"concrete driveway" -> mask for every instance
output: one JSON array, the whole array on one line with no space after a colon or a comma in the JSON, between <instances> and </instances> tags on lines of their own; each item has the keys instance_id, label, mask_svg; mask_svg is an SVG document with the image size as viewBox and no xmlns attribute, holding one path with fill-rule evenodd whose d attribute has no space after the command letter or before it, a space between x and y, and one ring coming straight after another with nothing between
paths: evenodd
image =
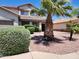
<instances>
[{"instance_id":1,"label":"concrete driveway","mask_svg":"<svg viewBox=\"0 0 79 59\"><path fill-rule=\"evenodd\" d=\"M44 32L35 32L35 33L31 35L33 37L31 41L30 46L31 51L35 51L46 52L56 54L63 54L61 55L66 54L73 53L79 51L79 34L74 34L73 37L74 40L73 41L69 41L70 33L66 32L54 31L54 35L56 39L56 41L46 42L42 41L42 39Z\"/></svg>"}]
</instances>

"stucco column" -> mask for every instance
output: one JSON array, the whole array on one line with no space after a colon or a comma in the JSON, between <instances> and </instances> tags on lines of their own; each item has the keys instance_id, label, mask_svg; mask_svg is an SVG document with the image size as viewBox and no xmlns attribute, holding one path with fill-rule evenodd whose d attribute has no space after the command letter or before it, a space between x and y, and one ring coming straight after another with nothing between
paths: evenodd
<instances>
[{"instance_id":1,"label":"stucco column","mask_svg":"<svg viewBox=\"0 0 79 59\"><path fill-rule=\"evenodd\" d=\"M39 30L42 31L42 24L43 23L39 22Z\"/></svg>"},{"instance_id":2,"label":"stucco column","mask_svg":"<svg viewBox=\"0 0 79 59\"><path fill-rule=\"evenodd\" d=\"M34 24L30 21L29 24L32 25Z\"/></svg>"},{"instance_id":3,"label":"stucco column","mask_svg":"<svg viewBox=\"0 0 79 59\"><path fill-rule=\"evenodd\" d=\"M29 9L28 16L32 16L30 14L31 11Z\"/></svg>"},{"instance_id":4,"label":"stucco column","mask_svg":"<svg viewBox=\"0 0 79 59\"><path fill-rule=\"evenodd\" d=\"M19 15L21 15L21 11L19 9Z\"/></svg>"},{"instance_id":5,"label":"stucco column","mask_svg":"<svg viewBox=\"0 0 79 59\"><path fill-rule=\"evenodd\" d=\"M19 25L19 21L18 20L14 20L13 23L14 26L18 26Z\"/></svg>"}]
</instances>

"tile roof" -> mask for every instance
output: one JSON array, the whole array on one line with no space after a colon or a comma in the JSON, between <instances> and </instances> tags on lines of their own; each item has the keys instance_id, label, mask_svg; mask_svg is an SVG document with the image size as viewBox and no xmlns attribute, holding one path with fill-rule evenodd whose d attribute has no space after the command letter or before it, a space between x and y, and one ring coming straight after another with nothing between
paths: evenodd
<instances>
[{"instance_id":1,"label":"tile roof","mask_svg":"<svg viewBox=\"0 0 79 59\"><path fill-rule=\"evenodd\" d=\"M59 23L64 23L72 21L78 20L78 18L74 17L72 18L60 19L54 21L54 24Z\"/></svg>"},{"instance_id":2,"label":"tile roof","mask_svg":"<svg viewBox=\"0 0 79 59\"><path fill-rule=\"evenodd\" d=\"M0 8L5 10L17 16L19 16L19 15L6 8L2 7L0 7Z\"/></svg>"},{"instance_id":3,"label":"tile roof","mask_svg":"<svg viewBox=\"0 0 79 59\"><path fill-rule=\"evenodd\" d=\"M29 20L34 21L45 21L46 19L46 17L36 16L29 16L21 15L20 18L21 20L25 21Z\"/></svg>"},{"instance_id":4,"label":"tile roof","mask_svg":"<svg viewBox=\"0 0 79 59\"><path fill-rule=\"evenodd\" d=\"M5 6L1 6L9 9L19 10L18 9L17 7L13 7Z\"/></svg>"},{"instance_id":5,"label":"tile roof","mask_svg":"<svg viewBox=\"0 0 79 59\"><path fill-rule=\"evenodd\" d=\"M17 11L22 10L24 10L17 7L12 7L6 6L2 6L2 7L12 10L19 10Z\"/></svg>"},{"instance_id":6,"label":"tile roof","mask_svg":"<svg viewBox=\"0 0 79 59\"><path fill-rule=\"evenodd\" d=\"M27 6L30 6L35 7L30 3L28 4L23 4L17 7Z\"/></svg>"}]
</instances>

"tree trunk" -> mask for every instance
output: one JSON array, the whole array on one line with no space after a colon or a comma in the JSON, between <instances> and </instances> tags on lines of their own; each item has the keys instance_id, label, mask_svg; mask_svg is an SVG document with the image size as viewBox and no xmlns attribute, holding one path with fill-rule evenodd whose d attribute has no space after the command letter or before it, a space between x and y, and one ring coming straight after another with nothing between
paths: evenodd
<instances>
[{"instance_id":1,"label":"tree trunk","mask_svg":"<svg viewBox=\"0 0 79 59\"><path fill-rule=\"evenodd\" d=\"M73 39L72 38L73 34L73 30L71 30L70 35L70 36L69 40L72 41Z\"/></svg>"},{"instance_id":2,"label":"tree trunk","mask_svg":"<svg viewBox=\"0 0 79 59\"><path fill-rule=\"evenodd\" d=\"M50 40L49 41L54 39L53 29L53 25L51 13L49 13L47 17L45 25L44 37L46 40Z\"/></svg>"}]
</instances>

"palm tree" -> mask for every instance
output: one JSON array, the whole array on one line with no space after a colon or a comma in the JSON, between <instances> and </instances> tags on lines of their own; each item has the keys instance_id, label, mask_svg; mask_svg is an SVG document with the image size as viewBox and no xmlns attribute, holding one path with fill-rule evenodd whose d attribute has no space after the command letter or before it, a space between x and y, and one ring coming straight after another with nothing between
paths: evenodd
<instances>
[{"instance_id":1,"label":"palm tree","mask_svg":"<svg viewBox=\"0 0 79 59\"><path fill-rule=\"evenodd\" d=\"M46 15L47 17L45 27L44 35L44 39L49 40L54 40L53 27L53 23L52 16L56 15L61 16L71 16L68 12L68 10L72 10L72 6L70 6L70 3L68 1L64 0L42 0L42 7L39 9L34 9L33 13L34 12L35 12L39 15L43 15L42 16Z\"/></svg>"}]
</instances>

